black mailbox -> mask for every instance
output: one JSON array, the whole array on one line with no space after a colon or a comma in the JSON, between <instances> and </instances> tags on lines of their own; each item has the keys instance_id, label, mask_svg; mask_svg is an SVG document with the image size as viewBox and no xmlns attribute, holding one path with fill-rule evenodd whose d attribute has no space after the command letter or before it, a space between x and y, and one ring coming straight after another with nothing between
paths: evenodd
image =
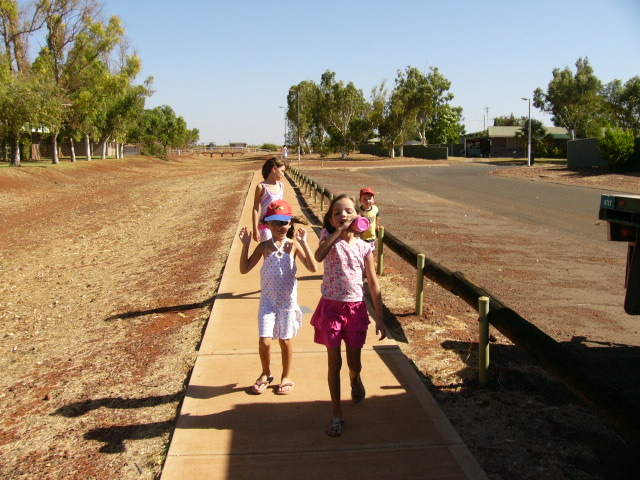
<instances>
[{"instance_id":1,"label":"black mailbox","mask_svg":"<svg viewBox=\"0 0 640 480\"><path fill-rule=\"evenodd\" d=\"M626 292L624 308L629 315L640 315L640 250L635 248L640 236L640 195L623 194L619 195L606 194L601 196L599 219L608 221L608 240L613 241L628 241L627 263L625 284Z\"/></svg>"}]
</instances>

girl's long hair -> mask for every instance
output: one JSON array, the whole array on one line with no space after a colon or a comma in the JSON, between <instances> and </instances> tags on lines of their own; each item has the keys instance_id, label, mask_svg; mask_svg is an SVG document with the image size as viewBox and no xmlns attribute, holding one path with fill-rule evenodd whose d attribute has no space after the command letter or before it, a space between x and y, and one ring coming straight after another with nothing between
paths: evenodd
<instances>
[{"instance_id":1,"label":"girl's long hair","mask_svg":"<svg viewBox=\"0 0 640 480\"><path fill-rule=\"evenodd\" d=\"M344 193L333 198L323 218L323 227L330 233L334 233L336 229L331 224L331 218L333 211L334 204L338 201L346 198L352 201L354 208L357 208L357 202L356 198L352 195Z\"/></svg>"},{"instance_id":2,"label":"girl's long hair","mask_svg":"<svg viewBox=\"0 0 640 480\"><path fill-rule=\"evenodd\" d=\"M261 172L264 180L267 179L273 167L279 168L286 165L282 160L275 156L274 156L265 161L262 167Z\"/></svg>"}]
</instances>

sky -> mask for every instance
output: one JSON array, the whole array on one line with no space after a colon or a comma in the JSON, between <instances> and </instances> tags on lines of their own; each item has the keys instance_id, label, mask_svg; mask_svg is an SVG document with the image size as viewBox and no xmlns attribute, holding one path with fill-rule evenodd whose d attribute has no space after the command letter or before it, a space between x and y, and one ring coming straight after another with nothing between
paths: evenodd
<instances>
[{"instance_id":1,"label":"sky","mask_svg":"<svg viewBox=\"0 0 640 480\"><path fill-rule=\"evenodd\" d=\"M498 116L528 116L529 102L520 98L531 98L536 87L546 90L555 68L575 70L576 60L587 56L596 76L605 84L617 78L625 82L640 73L640 0L321 0L186 0L162 3L155 0L103 0L103 15L120 17L131 45L142 61L143 69L135 83L152 76L154 93L146 102L147 109L167 104L193 128L200 130L200 142L222 145L234 142L283 144L285 129L284 107L289 88L306 79L318 83L326 70L336 73L336 81L353 82L369 101L372 89L385 81L391 90L399 70L412 66L426 72L434 66L451 82L452 105L462 107L467 132L481 131ZM552 126L550 117L531 106L531 117Z\"/></svg>"}]
</instances>

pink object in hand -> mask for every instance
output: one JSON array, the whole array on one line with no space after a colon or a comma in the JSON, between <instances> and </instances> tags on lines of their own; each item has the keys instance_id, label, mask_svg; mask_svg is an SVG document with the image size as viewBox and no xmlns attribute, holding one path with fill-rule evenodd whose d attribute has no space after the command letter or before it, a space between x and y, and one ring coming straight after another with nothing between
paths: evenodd
<instances>
[{"instance_id":1,"label":"pink object in hand","mask_svg":"<svg viewBox=\"0 0 640 480\"><path fill-rule=\"evenodd\" d=\"M366 231L369 228L370 224L369 220L365 217L359 216L353 221L352 226L352 228L355 232L362 233Z\"/></svg>"}]
</instances>

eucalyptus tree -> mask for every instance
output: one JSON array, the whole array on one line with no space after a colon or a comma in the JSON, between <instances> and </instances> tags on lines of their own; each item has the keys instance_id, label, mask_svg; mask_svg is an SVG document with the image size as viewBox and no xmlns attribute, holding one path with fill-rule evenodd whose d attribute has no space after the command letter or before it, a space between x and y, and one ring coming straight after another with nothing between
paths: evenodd
<instances>
[{"instance_id":1,"label":"eucalyptus tree","mask_svg":"<svg viewBox=\"0 0 640 480\"><path fill-rule=\"evenodd\" d=\"M336 82L334 72L326 71L322 76L320 85L321 97L322 101L321 105L323 116L328 126L328 130L335 144L340 147L343 159L346 158L351 141L350 130L355 128L354 122L366 119L369 110L369 106L364 97L362 90L356 88L352 81L345 85L342 81Z\"/></svg>"},{"instance_id":2,"label":"eucalyptus tree","mask_svg":"<svg viewBox=\"0 0 640 480\"><path fill-rule=\"evenodd\" d=\"M38 60L43 66L42 71L50 72L51 79L58 87L63 104L71 104L71 97L78 88L82 88L80 81L84 69L89 68L93 62L104 61L122 39L124 32L119 18L113 15L105 25L97 19L101 7L96 0L45 0L41 2L45 7L47 32L46 37L46 45L40 53ZM57 141L61 125L67 118L63 118L54 124L51 133L51 138L54 164L59 163ZM62 110L63 114L70 114L69 110Z\"/></svg>"},{"instance_id":3,"label":"eucalyptus tree","mask_svg":"<svg viewBox=\"0 0 640 480\"><path fill-rule=\"evenodd\" d=\"M436 109L434 114L429 117L426 133L426 143L437 144L456 143L465 132L465 128L462 122L462 107L454 107L447 103L440 106Z\"/></svg>"},{"instance_id":4,"label":"eucalyptus tree","mask_svg":"<svg viewBox=\"0 0 640 480\"><path fill-rule=\"evenodd\" d=\"M539 88L534 91L533 100L534 106L547 113L551 114L554 125L564 127L578 137L583 138L591 136L599 136L603 122L603 106L602 83L596 76L586 57L577 59L575 75L568 67L562 70L555 68L552 73L553 77L549 83L546 92Z\"/></svg>"},{"instance_id":5,"label":"eucalyptus tree","mask_svg":"<svg viewBox=\"0 0 640 480\"><path fill-rule=\"evenodd\" d=\"M20 136L26 127L37 122L40 115L41 85L38 78L32 74L28 53L30 35L42 27L44 17L41 2L19 2L15 0L0 0L0 35L2 44L0 48L0 63L2 86L0 90L0 127L11 148L11 165L20 166Z\"/></svg>"},{"instance_id":6,"label":"eucalyptus tree","mask_svg":"<svg viewBox=\"0 0 640 480\"><path fill-rule=\"evenodd\" d=\"M636 137L640 136L640 76L635 76L623 84L621 80L616 79L611 82L605 87L604 94L606 101L607 109L606 111L612 125L626 130L630 130Z\"/></svg>"}]
</instances>

